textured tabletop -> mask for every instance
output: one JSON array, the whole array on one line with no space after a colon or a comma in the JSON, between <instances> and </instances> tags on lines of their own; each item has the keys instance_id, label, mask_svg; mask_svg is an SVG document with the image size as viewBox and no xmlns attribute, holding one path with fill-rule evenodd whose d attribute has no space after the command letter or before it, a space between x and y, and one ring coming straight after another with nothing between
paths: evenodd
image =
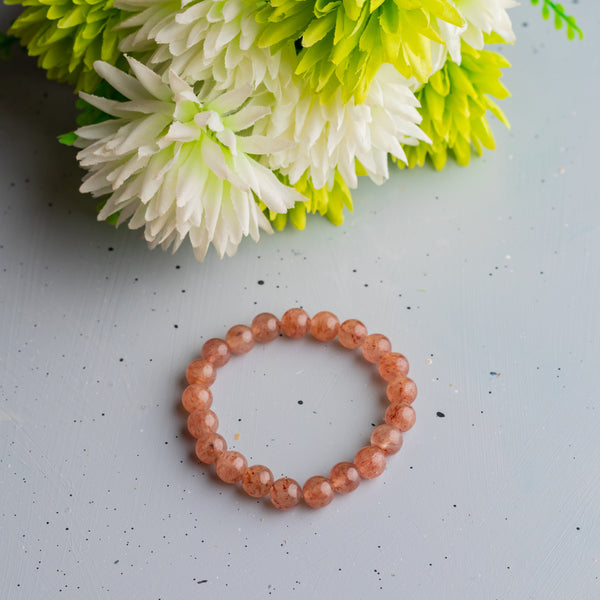
<instances>
[{"instance_id":1,"label":"textured tabletop","mask_svg":"<svg viewBox=\"0 0 600 600\"><path fill-rule=\"evenodd\" d=\"M526 2L512 12L518 43L501 50L513 64L503 79L514 96L503 105L513 129L493 123L498 148L464 168L396 170L383 188L363 180L355 194L355 210L339 228L316 216L302 233L292 229L242 244L235 257L220 261L213 251L201 265L185 244L175 255L148 250L139 232L96 222L94 200L77 192L81 175L71 150L54 139L74 126L73 98L69 89L52 83L20 52L0 66L0 214L0 595L1 599L122 598L177 600L184 598L404 598L412 600L585 600L600 597L600 406L597 377L600 348L600 206L597 189L600 74L599 13L593 1L568 3L585 30L585 40L570 42ZM417 422L382 475L318 512L303 506L283 513L216 480L213 469L197 463L179 404L186 364L197 356L204 341L264 311L281 314L292 305L362 319L371 332L382 331L411 362L411 375L418 384ZM301 482L355 455L383 414L382 387L366 363L334 344L279 339L228 363L214 385L215 409L230 447ZM3 7L3 23L14 13Z\"/></svg>"}]
</instances>

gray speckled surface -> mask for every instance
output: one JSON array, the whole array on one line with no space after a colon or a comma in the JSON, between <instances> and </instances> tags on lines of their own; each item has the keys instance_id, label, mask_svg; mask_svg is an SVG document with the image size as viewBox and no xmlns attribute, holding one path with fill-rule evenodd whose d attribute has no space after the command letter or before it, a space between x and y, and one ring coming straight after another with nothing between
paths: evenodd
<instances>
[{"instance_id":1,"label":"gray speckled surface","mask_svg":"<svg viewBox=\"0 0 600 600\"><path fill-rule=\"evenodd\" d=\"M197 264L187 247L174 256L147 249L139 234L95 222L93 201L77 193L80 175L70 149L58 146L53 138L72 127L71 92L47 81L24 56L1 64L0 129L3 153L0 175L0 598L62 598L323 598L338 595L354 598L580 600L600 597L600 405L596 378L600 343L599 297L600 207L596 188L600 17L592 1L569 5L585 27L586 41L569 43L526 4L512 12L519 42L504 51L515 66L504 77L515 98L503 104L514 129L495 128L498 148L464 169L451 165L440 174L427 169L396 173L382 189L363 181L356 195L355 211L339 229L313 217L303 234L292 230L244 244L234 259ZM382 331L411 359L411 373L419 385L418 421L384 474L319 512L305 508L279 513L216 481L211 471L195 463L178 404L184 368L206 340L266 309L280 314L293 304L362 319L372 331ZM215 385L215 405L228 441L247 455L301 481L352 455L367 437L384 407L370 370L347 355L313 343L277 341L229 364Z\"/></svg>"}]
</instances>

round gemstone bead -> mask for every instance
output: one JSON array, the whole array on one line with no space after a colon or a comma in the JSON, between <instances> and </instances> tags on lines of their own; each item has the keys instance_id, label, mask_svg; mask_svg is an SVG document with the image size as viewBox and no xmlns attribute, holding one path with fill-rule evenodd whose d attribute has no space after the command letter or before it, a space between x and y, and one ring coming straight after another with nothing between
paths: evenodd
<instances>
[{"instance_id":1,"label":"round gemstone bead","mask_svg":"<svg viewBox=\"0 0 600 600\"><path fill-rule=\"evenodd\" d=\"M394 454L399 451L403 443L402 433L394 427L386 423L378 426L373 430L370 441L372 446L376 446L382 450L386 456Z\"/></svg>"},{"instance_id":2,"label":"round gemstone bead","mask_svg":"<svg viewBox=\"0 0 600 600\"><path fill-rule=\"evenodd\" d=\"M366 337L361 346L362 353L366 360L372 363L377 363L382 357L386 353L391 351L391 344L388 338L382 334L374 333L376 334L371 334Z\"/></svg>"},{"instance_id":3,"label":"round gemstone bead","mask_svg":"<svg viewBox=\"0 0 600 600\"><path fill-rule=\"evenodd\" d=\"M409 363L405 356L399 353L393 352L388 352L381 357L378 367L381 377L386 381L390 382L399 377L400 376L407 376L409 369Z\"/></svg>"},{"instance_id":4,"label":"round gemstone bead","mask_svg":"<svg viewBox=\"0 0 600 600\"><path fill-rule=\"evenodd\" d=\"M269 492L273 484L274 478L270 469L262 465L252 465L246 470L242 478L242 484L243 488L248 495L252 497L258 498L266 496Z\"/></svg>"},{"instance_id":5,"label":"round gemstone bead","mask_svg":"<svg viewBox=\"0 0 600 600\"><path fill-rule=\"evenodd\" d=\"M345 494L354 490L360 485L360 475L354 463L350 462L339 462L331 470L329 478L333 489L336 493Z\"/></svg>"},{"instance_id":6,"label":"round gemstone bead","mask_svg":"<svg viewBox=\"0 0 600 600\"><path fill-rule=\"evenodd\" d=\"M368 334L367 329L361 321L354 319L350 319L343 322L340 326L338 332L338 339L341 345L350 349L355 349L361 346Z\"/></svg>"},{"instance_id":7,"label":"round gemstone bead","mask_svg":"<svg viewBox=\"0 0 600 600\"><path fill-rule=\"evenodd\" d=\"M320 508L328 505L333 500L334 492L330 482L326 477L320 476L313 476L306 481L303 487L302 491L304 499L307 505L313 508Z\"/></svg>"},{"instance_id":8,"label":"round gemstone bead","mask_svg":"<svg viewBox=\"0 0 600 600\"><path fill-rule=\"evenodd\" d=\"M201 352L202 359L209 361L216 367L222 367L230 360L230 350L228 344L223 340L219 338L211 338L203 346Z\"/></svg>"},{"instance_id":9,"label":"round gemstone bead","mask_svg":"<svg viewBox=\"0 0 600 600\"><path fill-rule=\"evenodd\" d=\"M310 323L310 331L315 338L320 341L332 341L336 336L340 326L338 318L333 313L326 311L322 311L313 316Z\"/></svg>"},{"instance_id":10,"label":"round gemstone bead","mask_svg":"<svg viewBox=\"0 0 600 600\"><path fill-rule=\"evenodd\" d=\"M390 402L403 402L408 404L412 404L416 398L417 394L417 386L413 380L404 376L399 376L390 383L388 385L386 391L387 396Z\"/></svg>"},{"instance_id":11,"label":"round gemstone bead","mask_svg":"<svg viewBox=\"0 0 600 600\"><path fill-rule=\"evenodd\" d=\"M187 423L188 430L193 437L197 438L206 433L215 432L218 428L219 422L216 414L211 410L207 410L197 409L188 416Z\"/></svg>"},{"instance_id":12,"label":"round gemstone bead","mask_svg":"<svg viewBox=\"0 0 600 600\"><path fill-rule=\"evenodd\" d=\"M216 378L217 370L214 364L204 359L197 359L190 363L186 371L186 378L189 384L198 383L208 387L213 384Z\"/></svg>"},{"instance_id":13,"label":"round gemstone bead","mask_svg":"<svg viewBox=\"0 0 600 600\"><path fill-rule=\"evenodd\" d=\"M384 471L386 464L386 460L384 452L380 448L372 446L368 446L360 449L356 454L354 458L354 463L359 473L362 478L371 479L377 477Z\"/></svg>"},{"instance_id":14,"label":"round gemstone bead","mask_svg":"<svg viewBox=\"0 0 600 600\"><path fill-rule=\"evenodd\" d=\"M226 341L232 353L238 355L247 353L254 347L254 338L250 327L243 325L236 325L229 329L226 335Z\"/></svg>"},{"instance_id":15,"label":"round gemstone bead","mask_svg":"<svg viewBox=\"0 0 600 600\"><path fill-rule=\"evenodd\" d=\"M286 336L293 338L299 338L305 336L308 332L310 328L310 318L304 310L299 308L292 308L285 312L281 320L281 329Z\"/></svg>"},{"instance_id":16,"label":"round gemstone bead","mask_svg":"<svg viewBox=\"0 0 600 600\"><path fill-rule=\"evenodd\" d=\"M280 323L276 316L270 313L261 313L254 318L252 322L251 328L255 341L262 343L266 343L274 340L279 336L280 328Z\"/></svg>"},{"instance_id":17,"label":"round gemstone bead","mask_svg":"<svg viewBox=\"0 0 600 600\"><path fill-rule=\"evenodd\" d=\"M205 410L209 409L211 407L213 399L210 389L200 384L190 384L184 391L182 395L182 403L186 411L190 413L198 409Z\"/></svg>"},{"instance_id":18,"label":"round gemstone bead","mask_svg":"<svg viewBox=\"0 0 600 600\"><path fill-rule=\"evenodd\" d=\"M195 447L196 455L201 462L208 464L213 464L218 456L227 450L227 444L224 438L216 433L212 432L201 435L198 439Z\"/></svg>"},{"instance_id":19,"label":"round gemstone bead","mask_svg":"<svg viewBox=\"0 0 600 600\"><path fill-rule=\"evenodd\" d=\"M270 499L273 505L279 509L286 510L294 507L302 500L302 491L300 485L294 480L290 478L280 478L273 483L270 492Z\"/></svg>"},{"instance_id":20,"label":"round gemstone bead","mask_svg":"<svg viewBox=\"0 0 600 600\"><path fill-rule=\"evenodd\" d=\"M234 451L225 451L217 456L215 463L217 476L223 481L227 483L234 483L241 480L247 468L247 460L241 453Z\"/></svg>"},{"instance_id":21,"label":"round gemstone bead","mask_svg":"<svg viewBox=\"0 0 600 600\"><path fill-rule=\"evenodd\" d=\"M416 415L414 410L411 405L400 402L396 402L389 405L385 413L385 422L403 432L405 432L412 428L416 420Z\"/></svg>"}]
</instances>

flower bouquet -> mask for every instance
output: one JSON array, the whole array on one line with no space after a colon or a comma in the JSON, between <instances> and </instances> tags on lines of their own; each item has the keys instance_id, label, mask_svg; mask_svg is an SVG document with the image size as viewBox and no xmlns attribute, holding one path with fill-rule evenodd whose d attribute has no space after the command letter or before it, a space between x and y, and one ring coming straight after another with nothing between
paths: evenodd
<instances>
[{"instance_id":1,"label":"flower bouquet","mask_svg":"<svg viewBox=\"0 0 600 600\"><path fill-rule=\"evenodd\" d=\"M508 127L508 122L497 102L510 95L499 79L509 63L488 45L513 43L514 35L507 10L515 3L510 0L4 0L26 8L0 39L0 52L6 49L14 35L52 78L72 84L79 95L79 127L59 139L79 149L77 160L86 173L80 190L100 199L98 219L142 229L150 245L176 250L187 237L200 261L212 243L219 255L233 255L243 238L291 225L304 229L307 213L320 213L336 225L342 222L344 209L352 209L351 191L362 175L381 185L389 176L389 167L444 166L449 157L466 166L472 154L495 146L488 118L491 114ZM573 38L583 33L559 3L542 0L542 15Z\"/></svg>"}]
</instances>

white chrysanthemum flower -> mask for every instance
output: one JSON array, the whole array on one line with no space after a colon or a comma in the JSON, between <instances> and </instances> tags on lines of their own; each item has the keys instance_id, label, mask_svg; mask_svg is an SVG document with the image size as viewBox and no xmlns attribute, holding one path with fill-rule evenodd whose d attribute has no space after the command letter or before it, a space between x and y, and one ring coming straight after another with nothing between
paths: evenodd
<instances>
[{"instance_id":1,"label":"white chrysanthemum flower","mask_svg":"<svg viewBox=\"0 0 600 600\"><path fill-rule=\"evenodd\" d=\"M232 89L248 83L256 87L264 83L269 90L276 94L290 83L295 60L295 53L293 47L274 52L267 48L259 48L256 41L262 26L256 22L255 16L261 5L242 0L183 0L176 2L169 0L118 0L115 4L118 8L128 11L142 11L123 22L122 27L136 27L135 31L121 42L120 49L125 52L154 50L149 59L149 63L154 65L166 63L183 78L189 81L214 80L219 89Z\"/></svg>"},{"instance_id":2,"label":"white chrysanthemum flower","mask_svg":"<svg viewBox=\"0 0 600 600\"><path fill-rule=\"evenodd\" d=\"M316 189L333 185L336 168L350 187L357 187L356 159L360 162L372 179L379 184L388 177L387 155L391 154L400 160L406 160L401 144L416 144L418 140L428 140L416 125L421 119L416 109L418 104L407 84L407 80L389 65L385 65L376 77L366 101L358 106L353 100L343 103L340 90L332 99L323 102L304 79L293 74L298 60L293 47L271 53L268 49L257 48L256 41L262 27L254 21L258 5L242 0L193 0L185 3L168 18L163 17L165 0L119 0L119 7L131 10L146 5L145 10L126 21L124 25L141 27L122 42L122 48L142 51L146 38L151 37L159 46L151 60L160 63L167 61L171 68L188 81L211 81L219 89L231 89L247 83L255 87L250 103L256 107L271 106L271 114L255 124L253 133L294 142L293 147L262 157L263 163L287 176L293 185L304 175L310 177Z\"/></svg>"},{"instance_id":3,"label":"white chrysanthemum flower","mask_svg":"<svg viewBox=\"0 0 600 600\"><path fill-rule=\"evenodd\" d=\"M506 43L514 43L515 36L507 9L517 6L517 2L510 0L458 0L457 5L458 9L467 21L467 27L461 36L464 41L477 50L484 49L484 34L497 33Z\"/></svg>"},{"instance_id":4,"label":"white chrysanthemum flower","mask_svg":"<svg viewBox=\"0 0 600 600\"><path fill-rule=\"evenodd\" d=\"M484 34L496 33L507 43L514 43L515 36L507 9L517 6L517 2L510 0L456 0L456 7L465 20L463 27L454 26L437 18L438 31L452 60L459 65L461 60L461 40L465 42L475 49L480 50L484 49ZM432 42L432 47L438 45ZM434 66L434 73L438 70Z\"/></svg>"},{"instance_id":5,"label":"white chrysanthemum flower","mask_svg":"<svg viewBox=\"0 0 600 600\"><path fill-rule=\"evenodd\" d=\"M211 242L221 256L233 254L244 236L249 235L257 241L260 229L271 231L270 224L257 205L257 198L274 212L283 213L305 197L278 180L273 172L250 156L276 152L288 147L290 143L255 135L238 135L269 114L269 108L247 105L252 86L245 86L220 95L197 93L172 70L163 78L139 62L128 58L134 77L102 62L94 64L98 73L130 101L119 102L82 93L84 100L116 118L76 130L80 164L89 171L81 187L81 192L90 192L96 196L110 195L99 215L100 220L120 211L119 222L129 221L130 229L144 227L147 242L176 249L188 234L198 259L202 261Z\"/></svg>"},{"instance_id":6,"label":"white chrysanthemum flower","mask_svg":"<svg viewBox=\"0 0 600 600\"><path fill-rule=\"evenodd\" d=\"M255 124L253 132L294 142L289 148L262 157L266 164L288 176L290 183L294 184L306 173L312 180L315 187L332 186L337 168L349 187L357 187L356 161L358 160L372 180L379 184L388 178L388 153L402 161L407 161L401 144L415 145L420 140L430 141L417 125L422 120L416 108L419 104L408 85L408 81L391 65L384 64L372 83L366 102L356 105L353 100L343 104L340 91L330 100L323 102L300 78L294 77L293 84L284 90L282 98L273 104L271 115ZM266 102L259 96L256 100Z\"/></svg>"}]
</instances>

